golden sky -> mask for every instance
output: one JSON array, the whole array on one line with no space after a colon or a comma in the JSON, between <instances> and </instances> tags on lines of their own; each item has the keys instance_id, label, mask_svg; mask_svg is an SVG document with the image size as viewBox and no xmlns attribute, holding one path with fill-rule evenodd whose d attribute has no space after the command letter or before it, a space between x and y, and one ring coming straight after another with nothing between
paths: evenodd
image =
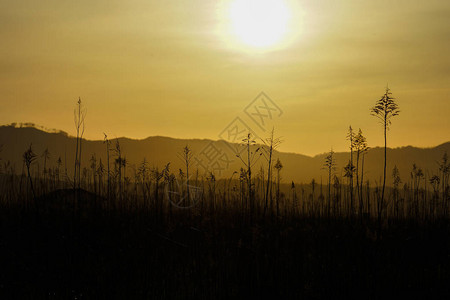
<instances>
[{"instance_id":1,"label":"golden sky","mask_svg":"<svg viewBox=\"0 0 450 300\"><path fill-rule=\"evenodd\" d=\"M87 107L85 138L102 140L104 131L111 136L139 138L156 135L184 138L203 138L218 139L218 135L236 116L244 116L243 110L262 90L282 109L283 114L276 122L276 134L284 138L281 150L312 155L326 151L331 147L338 151L347 150L346 132L349 125L364 130L370 147L383 145L381 127L369 111L388 83L401 108L401 114L394 119L387 146L434 146L449 140L450 124L450 1L444 0L311 1L286 1L291 16L284 39L270 48L252 49L235 39L229 25L229 9L231 1L80 0L76 1L56 0L0 0L0 123L29 122L74 133L73 110L79 95Z\"/></svg>"}]
</instances>

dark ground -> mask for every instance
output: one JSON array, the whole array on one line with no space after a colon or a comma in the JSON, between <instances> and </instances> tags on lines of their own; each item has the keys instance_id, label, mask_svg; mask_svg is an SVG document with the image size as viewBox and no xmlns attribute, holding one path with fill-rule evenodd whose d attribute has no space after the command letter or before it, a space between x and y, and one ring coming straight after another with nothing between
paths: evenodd
<instances>
[{"instance_id":1,"label":"dark ground","mask_svg":"<svg viewBox=\"0 0 450 300\"><path fill-rule=\"evenodd\" d=\"M427 298L442 299L450 297L450 221L442 220L419 224L413 221L399 221L386 223L381 236L377 237L376 224L363 224L358 220L332 220L303 218L251 220L239 213L225 212L203 217L194 210L184 210L163 220L151 212L105 213L97 210L75 216L68 211L41 212L38 217L34 211L11 207L0 210L0 299L100 299L105 298L128 299L228 299L246 297L250 299L322 298Z\"/></svg>"}]
</instances>

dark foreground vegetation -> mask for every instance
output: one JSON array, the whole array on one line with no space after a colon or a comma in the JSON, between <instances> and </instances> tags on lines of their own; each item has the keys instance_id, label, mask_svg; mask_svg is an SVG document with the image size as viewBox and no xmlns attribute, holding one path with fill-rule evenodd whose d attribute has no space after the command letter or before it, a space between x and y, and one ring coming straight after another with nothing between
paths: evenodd
<instances>
[{"instance_id":1,"label":"dark foreground vegetation","mask_svg":"<svg viewBox=\"0 0 450 300\"><path fill-rule=\"evenodd\" d=\"M210 205L197 205L189 209L173 209L166 202L160 210L155 204L137 206L108 205L107 199L85 191L61 190L37 199L29 202L3 203L0 212L0 294L2 299L94 299L109 298L128 299L132 298L153 299L228 299L245 296L251 299L273 297L277 299L306 297L315 298L355 297L360 298L386 298L386 296L440 298L450 295L450 222L444 217L422 220L409 218L385 219L380 230L376 219L313 216L290 214L277 217L275 212L264 216L234 207L216 209Z\"/></svg>"}]
</instances>

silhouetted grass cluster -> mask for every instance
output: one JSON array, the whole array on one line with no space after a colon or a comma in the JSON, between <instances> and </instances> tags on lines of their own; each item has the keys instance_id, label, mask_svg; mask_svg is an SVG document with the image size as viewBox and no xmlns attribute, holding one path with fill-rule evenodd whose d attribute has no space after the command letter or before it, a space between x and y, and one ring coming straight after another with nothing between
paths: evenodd
<instances>
[{"instance_id":1,"label":"silhouetted grass cluster","mask_svg":"<svg viewBox=\"0 0 450 300\"><path fill-rule=\"evenodd\" d=\"M351 208L349 184L335 183L331 188L330 210L327 199L328 186L312 182L308 185L280 184L278 180L269 181L267 209L264 213L267 178L262 172L253 179L252 197L248 195L246 176L217 180L211 176L204 178L196 174L190 179L191 193L187 201L187 186L178 183L187 181L183 174L172 174L169 166L159 171L143 164L134 180L127 181L126 175L111 174L108 186L106 176L81 176L80 189L71 187L72 181L60 178L55 170L43 172L18 175L5 171L1 178L1 264L0 293L7 297L95 299L100 298L206 299L214 298L227 299L235 297L318 298L364 296L375 299L397 290L399 296L444 295L449 293L448 281L450 273L450 230L446 204L438 187L431 191L426 189L423 180L413 176L413 187L387 189L388 194L382 227L378 226L376 209L377 187L363 187L364 205L363 214L359 214L358 206Z\"/></svg>"}]
</instances>

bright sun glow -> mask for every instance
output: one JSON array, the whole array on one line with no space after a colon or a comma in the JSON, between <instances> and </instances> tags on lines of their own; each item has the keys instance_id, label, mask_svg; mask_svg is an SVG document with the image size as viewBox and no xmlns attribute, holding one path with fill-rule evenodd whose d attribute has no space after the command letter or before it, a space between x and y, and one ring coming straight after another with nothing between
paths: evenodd
<instances>
[{"instance_id":1,"label":"bright sun glow","mask_svg":"<svg viewBox=\"0 0 450 300\"><path fill-rule=\"evenodd\" d=\"M230 16L232 29L235 36L243 43L249 46L259 48L264 48L275 45L281 41L288 31L288 24L291 16L288 7L284 1L280 0L236 0L231 4L230 11Z\"/></svg>"}]
</instances>

